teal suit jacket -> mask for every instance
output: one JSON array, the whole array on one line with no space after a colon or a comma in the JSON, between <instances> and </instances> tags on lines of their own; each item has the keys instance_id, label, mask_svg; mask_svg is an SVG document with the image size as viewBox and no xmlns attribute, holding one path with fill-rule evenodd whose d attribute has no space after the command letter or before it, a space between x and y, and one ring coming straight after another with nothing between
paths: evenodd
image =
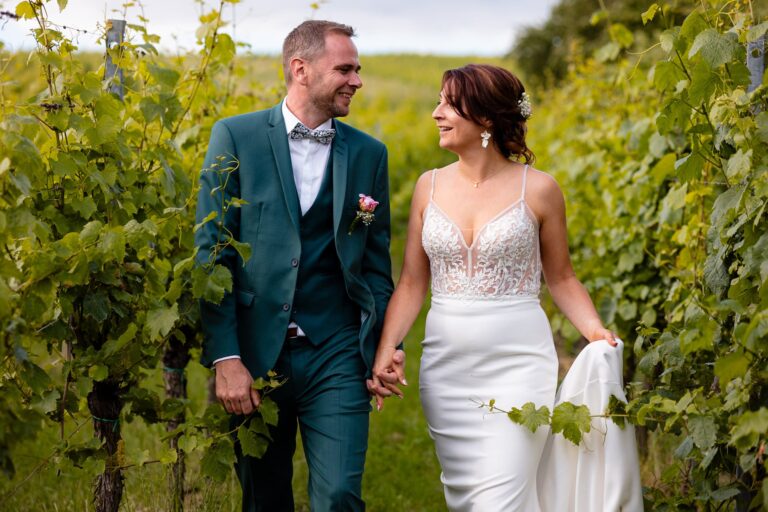
<instances>
[{"instance_id":1,"label":"teal suit jacket","mask_svg":"<svg viewBox=\"0 0 768 512\"><path fill-rule=\"evenodd\" d=\"M226 266L233 275L233 292L226 294L220 305L201 301L201 318L204 335L203 363L208 365L222 357L239 355L253 376L262 376L273 367L281 350L289 322L301 253L299 226L301 212L293 175L285 124L279 104L270 109L219 120L213 127L204 166L207 170L222 155L225 163L235 158L240 165L227 180L225 196L241 198L246 203L239 208L231 208L223 218L224 226L238 241L250 244L253 253L245 264L231 246L220 252L215 262ZM370 373L386 307L393 290L390 254L390 215L386 148L381 142L335 119L336 135L332 143L333 215L336 248L348 295L361 310L360 350ZM221 212L221 196L214 189L220 185L215 172L201 173L201 184L196 215L198 224L212 211ZM198 264L210 263L211 249L219 240L218 216L215 222L208 222L195 233ZM359 222L350 236L348 229L356 215L360 193L371 196L380 203L375 211L375 220L368 227Z\"/></svg>"}]
</instances>

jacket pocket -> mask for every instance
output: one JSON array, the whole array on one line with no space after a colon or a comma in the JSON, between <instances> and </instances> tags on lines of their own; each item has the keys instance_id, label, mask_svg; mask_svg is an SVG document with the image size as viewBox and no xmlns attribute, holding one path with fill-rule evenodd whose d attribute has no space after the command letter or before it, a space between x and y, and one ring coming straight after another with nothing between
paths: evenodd
<instances>
[{"instance_id":1,"label":"jacket pocket","mask_svg":"<svg viewBox=\"0 0 768 512\"><path fill-rule=\"evenodd\" d=\"M250 307L254 301L256 297L254 293L244 290L236 289L234 290L237 303L241 306Z\"/></svg>"}]
</instances>

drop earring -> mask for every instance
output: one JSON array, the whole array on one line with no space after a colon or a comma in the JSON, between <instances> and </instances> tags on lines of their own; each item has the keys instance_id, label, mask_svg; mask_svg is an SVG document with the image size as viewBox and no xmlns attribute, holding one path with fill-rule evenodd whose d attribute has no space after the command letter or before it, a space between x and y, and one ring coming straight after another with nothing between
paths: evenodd
<instances>
[{"instance_id":1,"label":"drop earring","mask_svg":"<svg viewBox=\"0 0 768 512\"><path fill-rule=\"evenodd\" d=\"M482 142L481 144L483 148L487 148L488 144L489 144L489 140L491 136L491 133L486 130L484 130L481 134Z\"/></svg>"}]
</instances>

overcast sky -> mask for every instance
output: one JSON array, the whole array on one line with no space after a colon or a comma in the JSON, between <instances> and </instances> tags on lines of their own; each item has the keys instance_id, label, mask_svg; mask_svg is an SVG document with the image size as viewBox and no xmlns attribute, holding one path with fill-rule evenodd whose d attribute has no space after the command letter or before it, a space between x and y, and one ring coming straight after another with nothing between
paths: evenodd
<instances>
[{"instance_id":1,"label":"overcast sky","mask_svg":"<svg viewBox=\"0 0 768 512\"><path fill-rule=\"evenodd\" d=\"M239 4L225 6L224 19L236 21L235 38L251 45L252 52L279 54L283 38L295 26L309 18L334 20L351 25L358 31L357 45L361 54L400 52L463 55L503 55L510 47L517 31L526 26L538 24L546 19L556 0L328 0L319 2L319 9L313 11L310 0L242 0ZM149 30L161 36L160 49L175 51L178 47L189 49L194 46L194 35L201 9L199 0L144 0L144 14L149 20ZM69 31L81 50L97 50L97 26L107 18L122 17L122 5L129 0L69 0L67 7L61 13L55 1L48 1L49 18L56 23L91 31L88 35ZM0 39L10 51L31 48L33 44L29 31L33 24L3 19L0 23ZM19 0L0 0L0 10L13 11ZM128 10L128 23L138 23L139 8L133 7ZM205 0L206 11L219 2Z\"/></svg>"}]
</instances>

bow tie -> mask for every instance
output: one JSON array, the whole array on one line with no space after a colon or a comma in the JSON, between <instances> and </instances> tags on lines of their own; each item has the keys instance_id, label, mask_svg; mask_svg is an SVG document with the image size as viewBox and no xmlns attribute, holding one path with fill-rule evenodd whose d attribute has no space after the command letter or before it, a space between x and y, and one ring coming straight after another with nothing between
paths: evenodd
<instances>
[{"instance_id":1,"label":"bow tie","mask_svg":"<svg viewBox=\"0 0 768 512\"><path fill-rule=\"evenodd\" d=\"M293 140L310 139L322 144L330 144L335 136L335 129L321 129L311 130L301 123L297 123L289 134L289 138Z\"/></svg>"}]
</instances>

